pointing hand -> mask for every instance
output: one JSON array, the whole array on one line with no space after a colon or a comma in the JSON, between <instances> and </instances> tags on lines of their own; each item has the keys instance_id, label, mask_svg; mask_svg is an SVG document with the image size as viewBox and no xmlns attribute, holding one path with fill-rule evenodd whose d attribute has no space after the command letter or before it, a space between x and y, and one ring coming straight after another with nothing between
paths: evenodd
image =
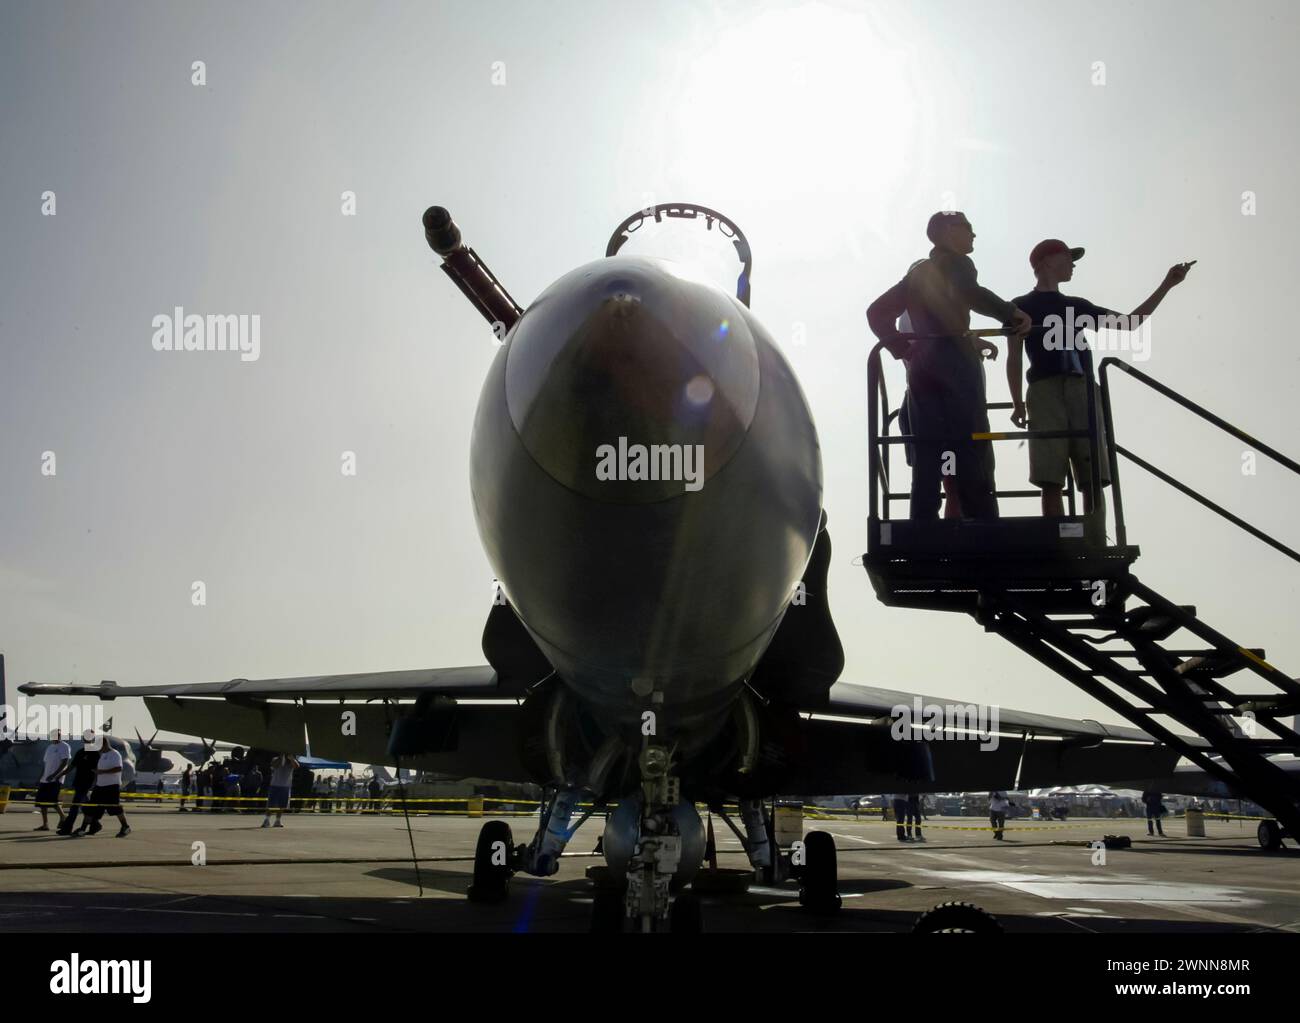
<instances>
[{"instance_id":1,"label":"pointing hand","mask_svg":"<svg viewBox=\"0 0 1300 1023\"><path fill-rule=\"evenodd\" d=\"M1170 268L1166 275L1164 282L1166 287L1171 288L1183 282L1185 279L1189 270L1198 261L1194 260L1193 261L1176 264Z\"/></svg>"}]
</instances>

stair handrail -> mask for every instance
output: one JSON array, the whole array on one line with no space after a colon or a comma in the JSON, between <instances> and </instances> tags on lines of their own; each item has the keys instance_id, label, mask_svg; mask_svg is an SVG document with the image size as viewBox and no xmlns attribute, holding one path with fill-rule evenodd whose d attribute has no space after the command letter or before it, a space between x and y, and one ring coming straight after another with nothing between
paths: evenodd
<instances>
[{"instance_id":1,"label":"stair handrail","mask_svg":"<svg viewBox=\"0 0 1300 1023\"><path fill-rule=\"evenodd\" d=\"M1113 423L1109 368L1115 367L1227 433L1300 476L1300 464L1131 365L1113 356L1109 356L1101 361L1099 373L1106 433L1109 440L1108 455L1117 523L1117 541L1122 545L1126 543L1122 509L1122 494L1118 470L1118 456L1122 455L1159 479L1293 560L1300 562L1300 553L1212 501L1117 442Z\"/></svg>"}]
</instances>

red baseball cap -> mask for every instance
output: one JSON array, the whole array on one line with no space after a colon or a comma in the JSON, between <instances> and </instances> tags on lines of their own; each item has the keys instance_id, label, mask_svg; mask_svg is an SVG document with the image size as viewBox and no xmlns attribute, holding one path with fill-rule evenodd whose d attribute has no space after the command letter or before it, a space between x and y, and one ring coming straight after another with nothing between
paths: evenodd
<instances>
[{"instance_id":1,"label":"red baseball cap","mask_svg":"<svg viewBox=\"0 0 1300 1023\"><path fill-rule=\"evenodd\" d=\"M1073 260L1078 260L1083 257L1085 249L1081 247L1070 248L1065 242L1058 239L1047 239L1038 243L1031 252L1029 258L1032 267L1036 268L1044 259L1067 251Z\"/></svg>"}]
</instances>

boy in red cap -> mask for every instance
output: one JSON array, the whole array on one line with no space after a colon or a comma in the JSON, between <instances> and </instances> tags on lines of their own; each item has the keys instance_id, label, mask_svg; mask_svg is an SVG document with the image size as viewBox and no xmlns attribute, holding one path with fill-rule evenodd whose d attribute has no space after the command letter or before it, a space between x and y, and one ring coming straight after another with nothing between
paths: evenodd
<instances>
[{"instance_id":1,"label":"boy in red cap","mask_svg":"<svg viewBox=\"0 0 1300 1023\"><path fill-rule=\"evenodd\" d=\"M1035 431L1088 430L1088 382L1093 379L1094 401L1096 390L1091 351L1082 331L1103 327L1134 330L1157 308L1170 289L1183 281L1194 262L1175 264L1154 293L1127 317L1083 299L1061 294L1059 285L1072 279L1074 265L1084 254L1084 248L1071 248L1059 239L1047 239L1035 246L1029 257L1037 282L1034 290L1013 300L1015 306L1031 316L1034 326L1024 338L1010 337L1007 376L1014 407L1011 416L1015 425ZM1062 493L1068 466L1084 495L1084 512L1091 512L1091 450L1089 438L1029 439L1030 481L1042 489L1042 509L1045 516L1065 515ZM1098 432L1099 477L1102 487L1111 484L1100 402L1096 400L1094 414ZM1027 408L1022 396L1024 351L1029 355Z\"/></svg>"}]
</instances>

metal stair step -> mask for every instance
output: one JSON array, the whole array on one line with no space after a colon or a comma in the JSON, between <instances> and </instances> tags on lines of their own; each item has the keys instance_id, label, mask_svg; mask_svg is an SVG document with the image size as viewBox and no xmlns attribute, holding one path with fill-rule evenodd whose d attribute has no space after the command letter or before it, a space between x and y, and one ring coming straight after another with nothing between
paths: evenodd
<instances>
[{"instance_id":1,"label":"metal stair step","mask_svg":"<svg viewBox=\"0 0 1300 1023\"><path fill-rule=\"evenodd\" d=\"M1236 651L1230 653L1216 650L1206 650L1183 661L1175 669L1179 674L1190 677L1213 678L1225 677L1245 668L1249 662L1244 655ZM1265 660L1265 651L1261 648L1250 648L1249 652L1260 660Z\"/></svg>"}]
</instances>

